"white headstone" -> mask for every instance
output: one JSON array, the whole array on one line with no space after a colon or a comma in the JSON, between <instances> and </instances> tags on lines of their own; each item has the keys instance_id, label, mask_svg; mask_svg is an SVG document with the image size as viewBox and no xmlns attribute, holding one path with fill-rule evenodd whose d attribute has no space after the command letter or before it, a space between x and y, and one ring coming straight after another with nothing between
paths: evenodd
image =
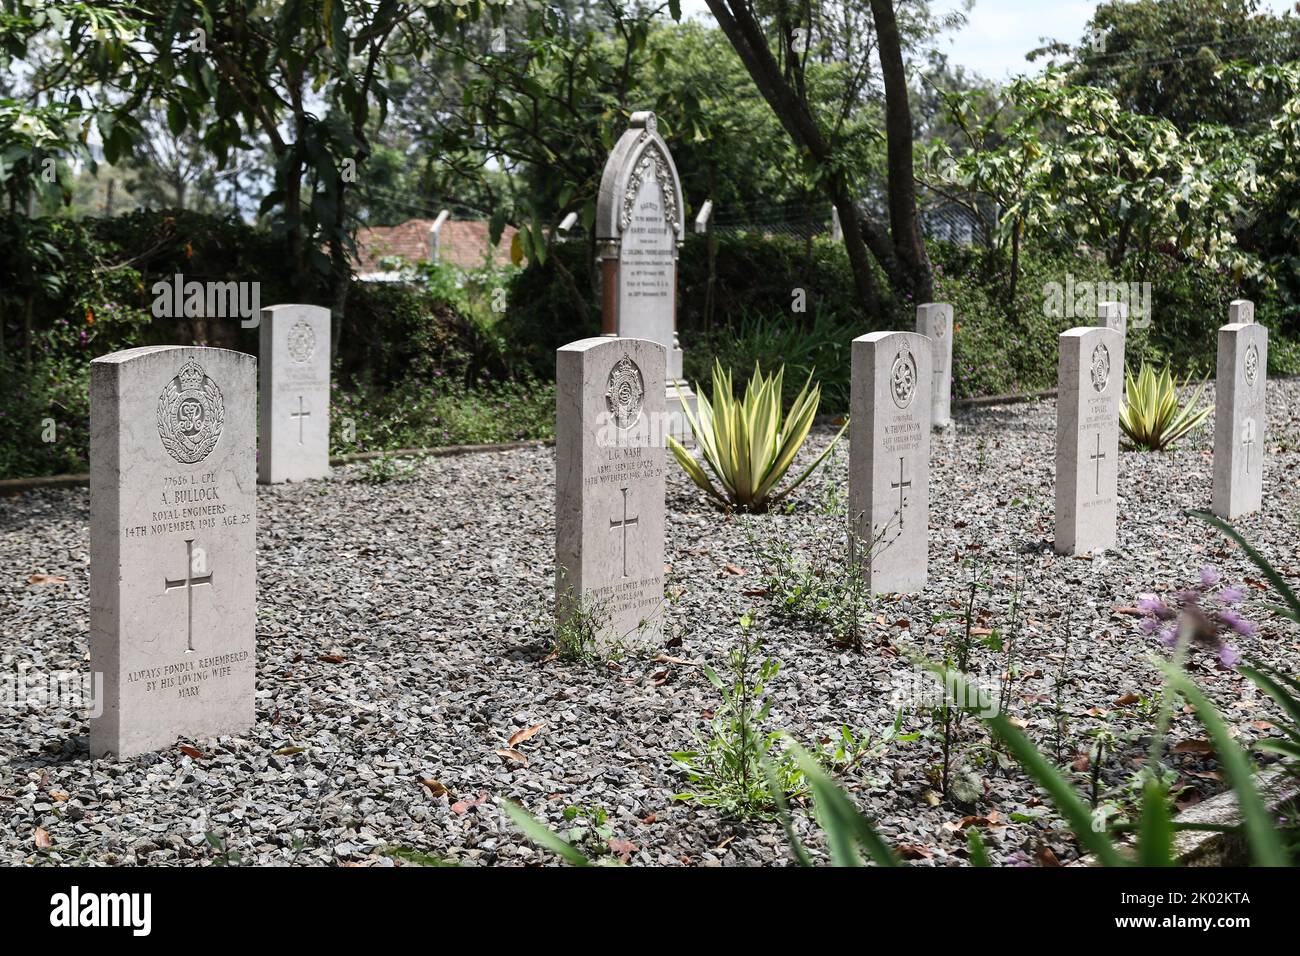
<instances>
[{"instance_id":1,"label":"white headstone","mask_svg":"<svg viewBox=\"0 0 1300 956\"><path fill-rule=\"evenodd\" d=\"M1262 504L1262 479L1265 459L1266 389L1268 354L1268 329L1251 321L1226 324L1218 332L1212 509L1219 517L1230 520L1259 510Z\"/></svg>"},{"instance_id":2,"label":"white headstone","mask_svg":"<svg viewBox=\"0 0 1300 956\"><path fill-rule=\"evenodd\" d=\"M931 339L933 350L933 373L931 383L931 397L933 428L945 428L951 425L952 350L954 326L952 305L947 303L927 303L917 307L916 332Z\"/></svg>"},{"instance_id":3,"label":"white headstone","mask_svg":"<svg viewBox=\"0 0 1300 956\"><path fill-rule=\"evenodd\" d=\"M1113 328L1123 336L1127 334L1128 307L1126 303L1115 301L1098 302L1097 309L1097 324L1102 327Z\"/></svg>"},{"instance_id":4,"label":"white headstone","mask_svg":"<svg viewBox=\"0 0 1300 956\"><path fill-rule=\"evenodd\" d=\"M330 310L319 306L291 304L271 306L261 311L259 378L259 443L258 480L266 484L326 477L330 474L329 457L330 423Z\"/></svg>"},{"instance_id":5,"label":"white headstone","mask_svg":"<svg viewBox=\"0 0 1300 956\"><path fill-rule=\"evenodd\" d=\"M162 346L132 349L104 356L91 362L90 533L91 671L104 677L103 715L91 720L91 754L125 758L174 744L179 736L198 738L241 732L254 722L255 634L255 506L256 358L224 349Z\"/></svg>"},{"instance_id":6,"label":"white headstone","mask_svg":"<svg viewBox=\"0 0 1300 956\"><path fill-rule=\"evenodd\" d=\"M930 459L932 344L929 338L915 333L881 331L859 337L852 342L849 502L851 552L862 565L869 589L874 593L919 592L926 584L928 560L928 479Z\"/></svg>"},{"instance_id":7,"label":"white headstone","mask_svg":"<svg viewBox=\"0 0 1300 956\"><path fill-rule=\"evenodd\" d=\"M1124 338L1116 329L1104 327L1074 328L1061 334L1058 372L1055 547L1057 553L1079 555L1112 547L1116 539L1120 388L1124 366Z\"/></svg>"},{"instance_id":8,"label":"white headstone","mask_svg":"<svg viewBox=\"0 0 1300 956\"><path fill-rule=\"evenodd\" d=\"M602 643L655 644L662 633L665 511L664 388L665 351L660 344L640 339L603 336L576 341L557 350L556 469L556 613L562 620L580 606L603 625Z\"/></svg>"},{"instance_id":9,"label":"white headstone","mask_svg":"<svg viewBox=\"0 0 1300 956\"><path fill-rule=\"evenodd\" d=\"M604 331L623 337L646 339L664 346L667 357L665 394L669 417L669 433L680 438L690 434L678 392L679 386L692 413L697 400L682 376L682 354L676 331L676 278L679 247L684 238L684 207L679 178L667 145L657 132L657 122L653 112L632 113L628 128L614 146L603 171L598 198L596 224L598 252L602 265Z\"/></svg>"},{"instance_id":10,"label":"white headstone","mask_svg":"<svg viewBox=\"0 0 1300 956\"><path fill-rule=\"evenodd\" d=\"M1230 302L1228 324L1247 324L1255 321L1255 307L1252 300L1244 299L1238 299Z\"/></svg>"}]
</instances>

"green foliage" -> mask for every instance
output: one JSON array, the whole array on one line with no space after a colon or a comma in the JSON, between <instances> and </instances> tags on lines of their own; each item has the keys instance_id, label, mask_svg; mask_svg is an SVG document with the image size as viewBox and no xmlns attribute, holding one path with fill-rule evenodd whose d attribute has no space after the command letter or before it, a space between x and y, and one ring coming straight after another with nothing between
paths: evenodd
<instances>
[{"instance_id":1,"label":"green foliage","mask_svg":"<svg viewBox=\"0 0 1300 956\"><path fill-rule=\"evenodd\" d=\"M797 478L778 493L775 489L789 470L810 429L820 401L820 386L812 385L810 376L782 419L781 413L784 366L768 377L756 366L741 400L735 400L731 373L715 362L712 398L698 394L698 416L689 409L685 409L696 443L723 490L719 491L693 456L672 436L666 437L669 448L695 484L725 506L760 513L794 491L825 458L847 426Z\"/></svg>"},{"instance_id":2,"label":"green foliage","mask_svg":"<svg viewBox=\"0 0 1300 956\"><path fill-rule=\"evenodd\" d=\"M1151 364L1144 362L1135 381L1131 371L1126 369L1126 390L1119 417L1119 425L1135 448L1162 452L1203 424L1213 410L1213 406L1197 408L1207 383L1203 381L1185 402L1181 400L1179 390L1167 366L1158 375ZM1190 375L1183 385L1184 391L1190 381Z\"/></svg>"},{"instance_id":3,"label":"green foliage","mask_svg":"<svg viewBox=\"0 0 1300 956\"><path fill-rule=\"evenodd\" d=\"M378 457L367 460L361 476L362 481L371 484L384 484L392 482L409 480L416 475L416 466L413 461L388 455Z\"/></svg>"},{"instance_id":4,"label":"green foliage","mask_svg":"<svg viewBox=\"0 0 1300 956\"><path fill-rule=\"evenodd\" d=\"M743 818L769 816L773 802L764 768L765 762L783 794L802 791L802 775L778 744L781 735L765 728L772 707L768 689L780 670L780 662L770 657L760 659L762 648L752 630L752 622L748 615L741 619L742 636L729 654L730 673L726 681L711 667L705 664L702 671L723 698L710 723L708 736L697 735L697 747L693 750L676 752L671 755L676 766L685 773L694 790L678 794L676 798L718 808L726 816Z\"/></svg>"},{"instance_id":5,"label":"green foliage","mask_svg":"<svg viewBox=\"0 0 1300 956\"><path fill-rule=\"evenodd\" d=\"M685 376L693 381L702 379L715 361L729 368L752 368L771 361L774 356L780 356L789 375L785 380L782 398L789 405L797 398L799 385L816 371L824 408L837 412L848 410L851 379L851 341L862 332L860 324L845 320L824 309L817 309L805 317L778 314L771 312L746 312L730 325L694 339L685 350Z\"/></svg>"}]
</instances>

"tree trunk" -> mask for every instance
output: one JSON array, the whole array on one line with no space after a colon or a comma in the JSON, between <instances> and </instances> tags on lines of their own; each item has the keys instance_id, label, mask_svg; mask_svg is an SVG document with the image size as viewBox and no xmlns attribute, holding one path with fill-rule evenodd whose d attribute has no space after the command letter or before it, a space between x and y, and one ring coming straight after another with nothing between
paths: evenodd
<instances>
[{"instance_id":1,"label":"tree trunk","mask_svg":"<svg viewBox=\"0 0 1300 956\"><path fill-rule=\"evenodd\" d=\"M916 194L913 167L913 135L906 75L899 32L892 0L869 0L876 28L879 54L885 91L889 216L895 254L901 263L915 303L931 302L934 294L932 271L921 234L916 205Z\"/></svg>"}]
</instances>

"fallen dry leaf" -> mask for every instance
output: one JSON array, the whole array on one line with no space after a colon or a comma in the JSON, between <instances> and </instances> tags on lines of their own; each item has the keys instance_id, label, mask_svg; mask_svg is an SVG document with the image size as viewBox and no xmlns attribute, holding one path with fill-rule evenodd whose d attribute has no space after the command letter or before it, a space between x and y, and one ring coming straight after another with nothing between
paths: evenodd
<instances>
[{"instance_id":1,"label":"fallen dry leaf","mask_svg":"<svg viewBox=\"0 0 1300 956\"><path fill-rule=\"evenodd\" d=\"M58 584L62 584L67 583L67 578L63 576L35 573L28 576L27 580L29 584L37 585Z\"/></svg>"},{"instance_id":2,"label":"fallen dry leaf","mask_svg":"<svg viewBox=\"0 0 1300 956\"><path fill-rule=\"evenodd\" d=\"M1090 765L1090 758L1088 754L1084 753L1080 753L1076 757L1072 764L1073 771L1082 772L1088 770Z\"/></svg>"},{"instance_id":3,"label":"fallen dry leaf","mask_svg":"<svg viewBox=\"0 0 1300 956\"><path fill-rule=\"evenodd\" d=\"M1049 846L1043 845L1037 849L1036 856L1041 866L1048 867L1060 867L1061 863Z\"/></svg>"},{"instance_id":4,"label":"fallen dry leaf","mask_svg":"<svg viewBox=\"0 0 1300 956\"><path fill-rule=\"evenodd\" d=\"M455 803L450 807L451 811L457 814L464 814L469 810L486 802L488 796L486 792L481 792L478 797L472 800L462 800Z\"/></svg>"},{"instance_id":5,"label":"fallen dry leaf","mask_svg":"<svg viewBox=\"0 0 1300 956\"><path fill-rule=\"evenodd\" d=\"M432 778L423 779L419 782L428 789L434 797L437 797L450 794L448 788L439 781Z\"/></svg>"},{"instance_id":6,"label":"fallen dry leaf","mask_svg":"<svg viewBox=\"0 0 1300 956\"><path fill-rule=\"evenodd\" d=\"M646 825L653 824L657 819L656 813L652 812L642 818L641 822Z\"/></svg>"},{"instance_id":7,"label":"fallen dry leaf","mask_svg":"<svg viewBox=\"0 0 1300 956\"><path fill-rule=\"evenodd\" d=\"M1214 752L1211 744L1205 739L1190 740L1183 741L1175 745L1171 750L1175 753L1210 754Z\"/></svg>"},{"instance_id":8,"label":"fallen dry leaf","mask_svg":"<svg viewBox=\"0 0 1300 956\"><path fill-rule=\"evenodd\" d=\"M528 760L526 756L519 751L509 748L502 748L495 751L496 754L511 761L518 763L526 767L528 766Z\"/></svg>"},{"instance_id":9,"label":"fallen dry leaf","mask_svg":"<svg viewBox=\"0 0 1300 956\"><path fill-rule=\"evenodd\" d=\"M47 831L41 827L37 827L34 836L34 841L35 845L38 850L49 850L52 846L52 841Z\"/></svg>"},{"instance_id":10,"label":"fallen dry leaf","mask_svg":"<svg viewBox=\"0 0 1300 956\"><path fill-rule=\"evenodd\" d=\"M346 659L342 654L329 654L318 657L320 661L329 663L338 664L344 663Z\"/></svg>"},{"instance_id":11,"label":"fallen dry leaf","mask_svg":"<svg viewBox=\"0 0 1300 956\"><path fill-rule=\"evenodd\" d=\"M542 722L520 730L513 734L507 741L507 746L513 748L536 735L545 726Z\"/></svg>"},{"instance_id":12,"label":"fallen dry leaf","mask_svg":"<svg viewBox=\"0 0 1300 956\"><path fill-rule=\"evenodd\" d=\"M631 855L639 849L638 845L631 841L625 840L621 840L610 837L606 840L612 852L616 854L623 863L628 863Z\"/></svg>"},{"instance_id":13,"label":"fallen dry leaf","mask_svg":"<svg viewBox=\"0 0 1300 956\"><path fill-rule=\"evenodd\" d=\"M69 794L62 791L51 791L49 794L50 798L56 802L65 802L69 800Z\"/></svg>"},{"instance_id":14,"label":"fallen dry leaf","mask_svg":"<svg viewBox=\"0 0 1300 956\"><path fill-rule=\"evenodd\" d=\"M202 752L196 748L188 745L181 745L179 748L183 754L197 760L203 757Z\"/></svg>"},{"instance_id":15,"label":"fallen dry leaf","mask_svg":"<svg viewBox=\"0 0 1300 956\"><path fill-rule=\"evenodd\" d=\"M897 847L898 855L903 859L911 860L924 859L929 859L933 857L933 852L926 847L913 844L901 843Z\"/></svg>"},{"instance_id":16,"label":"fallen dry leaf","mask_svg":"<svg viewBox=\"0 0 1300 956\"><path fill-rule=\"evenodd\" d=\"M1139 694L1134 693L1130 693L1120 697L1114 701L1114 705L1118 707L1123 707L1138 703L1141 699Z\"/></svg>"},{"instance_id":17,"label":"fallen dry leaf","mask_svg":"<svg viewBox=\"0 0 1300 956\"><path fill-rule=\"evenodd\" d=\"M737 576L741 576L747 574L746 570L732 563L728 563L724 568L724 573L728 575Z\"/></svg>"}]
</instances>

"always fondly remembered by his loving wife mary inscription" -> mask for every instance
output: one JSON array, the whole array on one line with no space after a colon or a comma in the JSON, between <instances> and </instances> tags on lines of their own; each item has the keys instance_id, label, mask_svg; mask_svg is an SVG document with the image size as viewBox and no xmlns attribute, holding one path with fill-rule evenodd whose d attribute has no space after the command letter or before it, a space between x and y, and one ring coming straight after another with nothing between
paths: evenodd
<instances>
[{"instance_id":1,"label":"always fondly remembered by his loving wife mary inscription","mask_svg":"<svg viewBox=\"0 0 1300 956\"><path fill-rule=\"evenodd\" d=\"M932 412L932 340L918 333L879 331L852 340L852 366L849 483L850 548L873 593L919 592L926 584L928 560L928 482Z\"/></svg>"},{"instance_id":2,"label":"always fondly remembered by his loving wife mary inscription","mask_svg":"<svg viewBox=\"0 0 1300 956\"><path fill-rule=\"evenodd\" d=\"M103 715L91 721L91 754L126 757L173 744L178 736L203 737L246 730L254 720L255 481L254 462L256 359L229 350L165 346L131 349L92 361L90 476L91 508L91 670L103 677Z\"/></svg>"},{"instance_id":3,"label":"always fondly remembered by his loving wife mary inscription","mask_svg":"<svg viewBox=\"0 0 1300 956\"><path fill-rule=\"evenodd\" d=\"M571 620L579 607L589 613L603 643L650 643L662 633L665 489L664 422L664 347L642 339L595 337L569 344L557 350L556 482L556 612L561 621Z\"/></svg>"},{"instance_id":4,"label":"always fondly remembered by his loving wife mary inscription","mask_svg":"<svg viewBox=\"0 0 1300 956\"><path fill-rule=\"evenodd\" d=\"M1080 327L1063 332L1059 338L1060 354L1058 368L1055 549L1060 554L1080 555L1112 547L1116 540L1119 433L1118 417L1124 367L1124 334L1112 327Z\"/></svg>"},{"instance_id":5,"label":"always fondly remembered by his loving wife mary inscription","mask_svg":"<svg viewBox=\"0 0 1300 956\"><path fill-rule=\"evenodd\" d=\"M330 310L319 306L287 304L262 309L259 336L259 409L260 427L258 480L264 483L307 480L329 476L330 394Z\"/></svg>"}]
</instances>

